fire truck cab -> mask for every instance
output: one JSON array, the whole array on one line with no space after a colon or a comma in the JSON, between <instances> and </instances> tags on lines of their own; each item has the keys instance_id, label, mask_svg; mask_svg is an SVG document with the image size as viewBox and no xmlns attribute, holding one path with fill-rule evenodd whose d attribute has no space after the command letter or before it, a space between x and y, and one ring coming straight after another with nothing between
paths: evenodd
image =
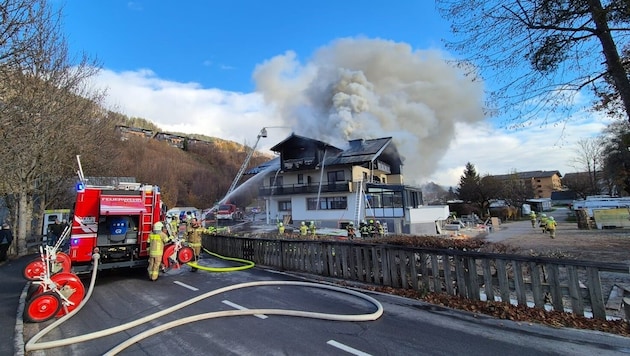
<instances>
[{"instance_id":1,"label":"fire truck cab","mask_svg":"<svg viewBox=\"0 0 630 356\"><path fill-rule=\"evenodd\" d=\"M121 183L116 186L92 186L79 183L77 187L77 194L68 251L72 265L72 271L76 274L90 272L92 265L92 256L97 250L100 255L99 269L106 269L128 267L142 267L148 265L147 241L155 222L164 220L164 209L161 200L159 187L154 185L144 185L140 183Z\"/></svg>"}]
</instances>

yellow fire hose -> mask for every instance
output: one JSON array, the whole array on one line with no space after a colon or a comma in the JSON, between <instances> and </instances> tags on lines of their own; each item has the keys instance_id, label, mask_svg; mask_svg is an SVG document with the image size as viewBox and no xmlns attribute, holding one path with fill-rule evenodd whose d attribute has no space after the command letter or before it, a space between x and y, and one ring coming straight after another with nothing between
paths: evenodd
<instances>
[{"instance_id":1,"label":"yellow fire hose","mask_svg":"<svg viewBox=\"0 0 630 356\"><path fill-rule=\"evenodd\" d=\"M259 314L292 316L340 321L372 321L378 319L383 313L383 306L375 299L362 293L352 290L329 285L298 281L261 281L236 284L211 291L158 312L119 326L69 338L45 342L37 343L41 338L73 316L86 304L90 297L94 288L100 255L95 253L93 257L94 263L90 285L85 297L78 307L39 332L29 340L25 346L25 352L65 346L98 338L118 333L148 322L178 310L209 297L233 290L258 286L282 285L287 286L298 286L325 289L348 294L367 301L376 307L376 311L366 314L335 314L283 309L260 309L238 310L205 313L191 316L160 325L149 330L138 334L108 351L105 355L114 355L139 341L163 331L185 324L218 317L253 315Z\"/></svg>"},{"instance_id":2,"label":"yellow fire hose","mask_svg":"<svg viewBox=\"0 0 630 356\"><path fill-rule=\"evenodd\" d=\"M255 263L251 261L237 258L227 257L220 255L203 248L206 253L224 260L237 262L243 264L242 266L230 267L212 267L204 266L199 264L195 261L188 262L187 265L201 270L212 272L228 272L245 270L254 267Z\"/></svg>"}]
</instances>

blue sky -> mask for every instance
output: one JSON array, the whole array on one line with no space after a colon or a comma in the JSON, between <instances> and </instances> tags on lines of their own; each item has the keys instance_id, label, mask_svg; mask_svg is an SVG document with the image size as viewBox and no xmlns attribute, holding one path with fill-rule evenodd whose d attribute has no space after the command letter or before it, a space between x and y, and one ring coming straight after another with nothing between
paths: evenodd
<instances>
[{"instance_id":1,"label":"blue sky","mask_svg":"<svg viewBox=\"0 0 630 356\"><path fill-rule=\"evenodd\" d=\"M531 126L521 130L507 130L480 115L484 89L493 83L470 84L445 63L456 55L443 51L442 38L449 36L448 23L437 14L432 1L243 1L90 1L68 0L54 3L64 9L64 29L72 52L84 52L99 59L104 69L94 83L108 89L107 106L124 114L149 119L164 129L188 133L196 132L252 145L262 127L275 126L257 148L265 149L282 140L291 132L313 137L341 146L347 139L392 136L405 157L404 171L410 184L421 184L429 180L447 186L456 185L467 161L473 162L480 174L505 174L513 171L558 170L563 174L579 170L574 161L575 142L600 131L606 120L577 116L572 125Z\"/></svg>"}]
</instances>

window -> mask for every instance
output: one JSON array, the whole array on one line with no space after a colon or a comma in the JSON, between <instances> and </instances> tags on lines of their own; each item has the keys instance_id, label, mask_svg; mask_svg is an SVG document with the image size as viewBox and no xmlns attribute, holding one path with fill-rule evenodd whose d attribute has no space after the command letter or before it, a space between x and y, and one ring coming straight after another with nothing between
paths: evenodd
<instances>
[{"instance_id":1,"label":"window","mask_svg":"<svg viewBox=\"0 0 630 356\"><path fill-rule=\"evenodd\" d=\"M330 183L340 181L344 181L345 179L344 171L342 170L338 171L332 171L327 173L328 181Z\"/></svg>"},{"instance_id":2,"label":"window","mask_svg":"<svg viewBox=\"0 0 630 356\"><path fill-rule=\"evenodd\" d=\"M307 198L307 210L338 210L347 209L347 197L321 197L319 200L319 209L317 203L317 198Z\"/></svg>"},{"instance_id":3,"label":"window","mask_svg":"<svg viewBox=\"0 0 630 356\"><path fill-rule=\"evenodd\" d=\"M279 201L278 204L278 210L281 211L291 211L291 201Z\"/></svg>"},{"instance_id":4,"label":"window","mask_svg":"<svg viewBox=\"0 0 630 356\"><path fill-rule=\"evenodd\" d=\"M272 186L282 186L283 184L283 176L273 176L269 178L269 185Z\"/></svg>"},{"instance_id":5,"label":"window","mask_svg":"<svg viewBox=\"0 0 630 356\"><path fill-rule=\"evenodd\" d=\"M304 175L302 174L298 174L297 177L297 183L299 184L303 184L304 182Z\"/></svg>"},{"instance_id":6,"label":"window","mask_svg":"<svg viewBox=\"0 0 630 356\"><path fill-rule=\"evenodd\" d=\"M403 207L402 200L403 191L396 191L385 189L371 189L366 195L366 199L368 203L371 208L398 208Z\"/></svg>"}]
</instances>

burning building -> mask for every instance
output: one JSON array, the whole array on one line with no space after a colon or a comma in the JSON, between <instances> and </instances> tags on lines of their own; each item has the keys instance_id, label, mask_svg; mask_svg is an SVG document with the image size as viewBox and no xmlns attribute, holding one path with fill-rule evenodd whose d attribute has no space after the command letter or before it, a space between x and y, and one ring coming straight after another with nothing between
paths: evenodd
<instances>
[{"instance_id":1,"label":"burning building","mask_svg":"<svg viewBox=\"0 0 630 356\"><path fill-rule=\"evenodd\" d=\"M265 199L268 218L272 220L297 225L302 221L316 221L319 227L338 228L351 221L357 224L363 220L378 220L387 227L388 232L405 233L410 232L408 208L417 208L423 204L421 189L404 184L402 170L403 162L391 137L364 140L360 139L349 141L347 149L342 149L318 140L293 134L270 149L280 155L272 164L266 164L264 169L258 168L252 169L249 173L267 174L259 187L259 197Z\"/></svg>"}]
</instances>

